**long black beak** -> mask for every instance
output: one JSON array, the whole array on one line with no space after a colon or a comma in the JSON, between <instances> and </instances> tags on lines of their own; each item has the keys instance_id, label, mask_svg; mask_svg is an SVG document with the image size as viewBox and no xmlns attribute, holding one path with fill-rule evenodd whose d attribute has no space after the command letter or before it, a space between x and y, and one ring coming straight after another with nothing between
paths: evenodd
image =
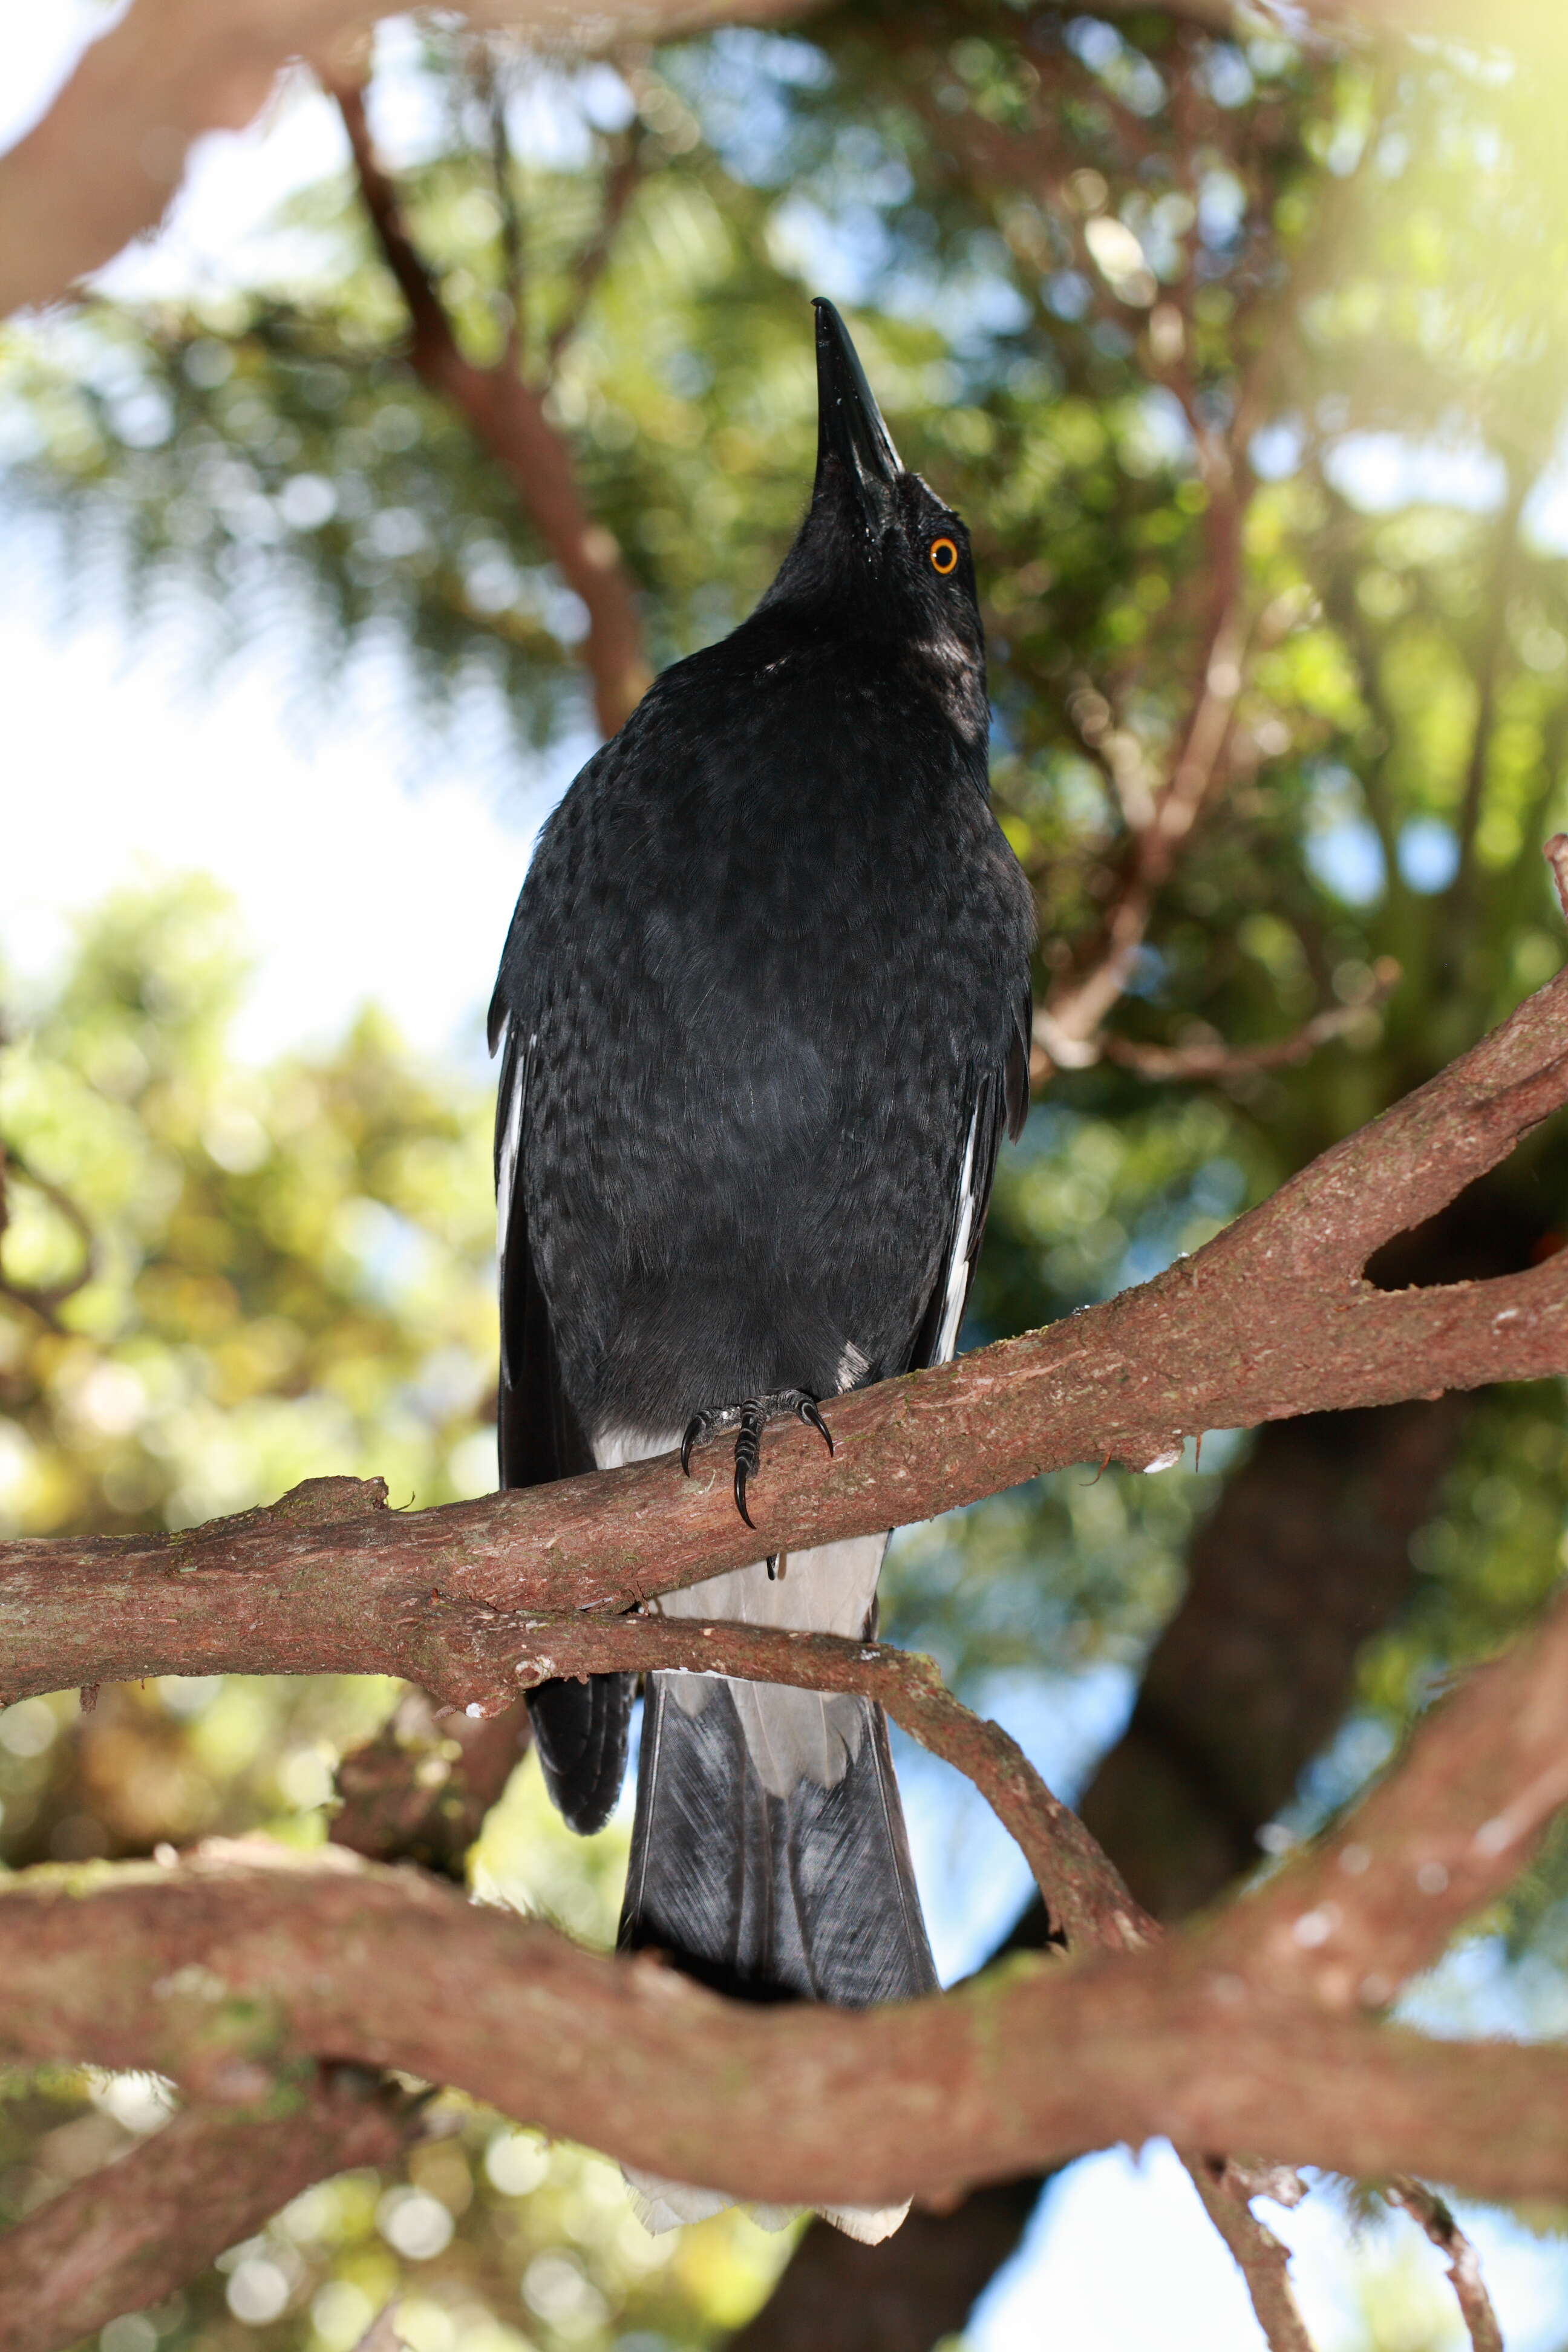
<instances>
[{"instance_id":1,"label":"long black beak","mask_svg":"<svg viewBox=\"0 0 1568 2352\"><path fill-rule=\"evenodd\" d=\"M834 305L825 298L814 298L816 316L816 354L819 419L818 454L814 496L820 492L831 461L835 461L858 493L868 518L885 505L885 494L904 470L846 327Z\"/></svg>"}]
</instances>

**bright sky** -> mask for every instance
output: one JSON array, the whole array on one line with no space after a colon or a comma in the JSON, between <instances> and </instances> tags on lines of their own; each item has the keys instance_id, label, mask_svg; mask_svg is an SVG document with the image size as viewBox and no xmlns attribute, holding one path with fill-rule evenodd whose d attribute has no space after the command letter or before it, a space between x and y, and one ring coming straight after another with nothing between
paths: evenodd
<instances>
[{"instance_id":1,"label":"bright sky","mask_svg":"<svg viewBox=\"0 0 1568 2352\"><path fill-rule=\"evenodd\" d=\"M545 764L499 755L496 713L476 708L438 751L411 752L396 667L363 665L330 709L297 701L287 665L258 653L197 688L174 639L146 640L97 611L65 625L34 543L5 547L11 593L0 620L0 707L6 712L5 859L0 869L0 944L12 966L42 976L63 952L71 916L139 874L197 870L216 876L239 900L258 961L239 1043L252 1057L338 1034L367 998L387 1006L413 1043L476 1066L482 1053L479 1020L535 827L587 747ZM1157 2146L1141 2161L1115 2152L1074 2166L1045 2203L1024 2253L997 2281L968 2340L984 2352L1258 2352L1262 2340L1236 2273L1169 2150ZM297 90L258 131L207 141L166 232L105 274L122 291L158 292L223 282L282 195L331 168L342 151L334 114L320 98ZM1270 2216L1297 2253L1298 2283L1320 2352L1459 2352L1462 2339L1436 2254L1405 2221L1369 2233L1353 2261L1342 2211L1321 2191L1295 2215ZM946 1974L974 1963L1022 1895L1021 1865L994 1826L954 1804L919 1761L910 1770L912 1831L923 1878L952 1896L941 1954ZM1469 2212L1511 2352L1552 2352L1568 2325L1568 2252L1488 2214ZM26 128L106 12L89 0L5 0L0 149ZM1116 1676L999 1707L1057 1785L1070 1787L1094 1747L1113 1732L1125 1689ZM1434 491L1436 478L1393 441L1348 454L1354 489L1374 507ZM425 125L416 87L408 86L381 125L395 152L418 145ZM1456 457L1447 491L1458 505L1487 501L1485 464ZM1568 488L1536 507L1542 537L1568 544ZM1398 2305L1393 2333L1367 2334L1365 2315Z\"/></svg>"}]
</instances>

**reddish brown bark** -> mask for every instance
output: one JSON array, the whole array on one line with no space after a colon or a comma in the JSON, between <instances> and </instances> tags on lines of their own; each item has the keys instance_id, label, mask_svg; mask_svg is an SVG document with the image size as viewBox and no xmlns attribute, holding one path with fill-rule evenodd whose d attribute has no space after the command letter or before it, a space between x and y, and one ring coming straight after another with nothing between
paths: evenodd
<instances>
[{"instance_id":1,"label":"reddish brown bark","mask_svg":"<svg viewBox=\"0 0 1568 2352\"><path fill-rule=\"evenodd\" d=\"M636 593L614 535L591 513L578 488L570 444L548 419L544 387L524 381L510 348L497 365L484 368L465 356L429 273L412 241L392 184L381 168L371 142L362 87L342 81L333 88L353 152L363 200L382 253L407 307L410 323L409 362L428 387L457 408L511 485L565 582L581 599L589 619L581 657L592 681L598 725L607 737L617 730L650 682Z\"/></svg>"},{"instance_id":2,"label":"reddish brown bark","mask_svg":"<svg viewBox=\"0 0 1568 2352\"><path fill-rule=\"evenodd\" d=\"M178 189L193 142L209 130L241 128L259 112L291 56L330 65L367 37L380 16L400 13L374 0L140 0L89 48L39 124L0 161L0 312L61 299L82 274L100 266L160 218ZM803 13L810 0L472 0L464 13L475 26L506 26L557 47L635 45L731 22L775 23Z\"/></svg>"},{"instance_id":3,"label":"reddish brown bark","mask_svg":"<svg viewBox=\"0 0 1568 2352\"><path fill-rule=\"evenodd\" d=\"M259 1861L244 1848L220 1849L173 1868L37 1874L0 1890L0 2053L21 2063L68 2058L173 2072L204 2099L252 2103L298 2058L333 2056L465 2087L521 2118L658 2170L773 2201L886 2201L1058 2161L1089 2147L1163 2132L1189 2147L1242 2147L1365 2176L1420 2169L1486 2196L1568 2190L1568 2057L1542 2049L1429 2042L1370 2017L1439 1952L1453 1928L1525 1867L1568 1788L1568 1597L1531 1635L1470 1679L1425 1722L1401 1768L1327 1842L1211 1925L1134 1953L1017 1962L951 1995L858 2015L810 2008L763 2011L722 2000L650 1961L616 1962L576 1950L546 1927L470 1907L435 1881L355 1864L345 1853Z\"/></svg>"},{"instance_id":4,"label":"reddish brown bark","mask_svg":"<svg viewBox=\"0 0 1568 2352\"><path fill-rule=\"evenodd\" d=\"M463 1884L466 1856L490 1807L498 1801L529 1739L529 1717L522 1698L493 1717L475 1719L450 1713L437 1719L423 1692L406 1693L380 1733L343 1757L335 1780L339 1806L330 1831L331 1842L374 1862L407 1860Z\"/></svg>"},{"instance_id":5,"label":"reddish brown bark","mask_svg":"<svg viewBox=\"0 0 1568 2352\"><path fill-rule=\"evenodd\" d=\"M234 2244L256 2231L288 2200L315 2181L353 2167L396 2162L416 2127L408 2104L342 2070L321 2074L310 2069L303 2081L274 2091L270 2108L186 2108L148 2141L57 2198L0 2239L0 2352L60 2352L121 2314L158 2303Z\"/></svg>"},{"instance_id":6,"label":"reddish brown bark","mask_svg":"<svg viewBox=\"0 0 1568 2352\"><path fill-rule=\"evenodd\" d=\"M491 1712L516 1697L519 1663L548 1654L550 1636L519 1612L623 1609L773 1549L803 1547L928 1517L1050 1469L1089 1458L1146 1465L1169 1456L1187 1433L1568 1371L1568 1252L1521 1275L1392 1294L1363 1277L1367 1258L1504 1159L1512 1144L1568 1097L1568 975L1547 986L1470 1053L1384 1117L1335 1148L1201 1251L1148 1284L1058 1325L843 1400L834 1407L835 1456L805 1430L773 1433L752 1496L755 1537L735 1517L720 1450L699 1457L688 1481L671 1459L414 1514L386 1512L379 1482L315 1480L277 1506L175 1536L0 1543L0 1693L9 1696L158 1673L384 1671Z\"/></svg>"},{"instance_id":7,"label":"reddish brown bark","mask_svg":"<svg viewBox=\"0 0 1568 2352\"><path fill-rule=\"evenodd\" d=\"M1091 1780L1079 1811L1142 1907L1170 1924L1210 1904L1260 1858L1256 1832L1287 1800L1343 1709L1358 1649L1395 1612L1412 1582L1409 1538L1427 1517L1470 1406L1466 1398L1267 1423L1193 1543L1186 1594L1149 1661L1132 1718ZM769 2302L731 2341L732 2352L924 2352L962 2330L978 2296L1019 2244L1045 2183L1037 2175L977 2189L950 2211L914 2211L895 2240L863 2248L820 2221L807 2227ZM1423 1258L1433 1277L1498 1268L1455 1253L1447 1236ZM1015 1948L1038 1948L1047 1923L1037 1902L1009 1939Z\"/></svg>"},{"instance_id":8,"label":"reddish brown bark","mask_svg":"<svg viewBox=\"0 0 1568 2352\"><path fill-rule=\"evenodd\" d=\"M1363 2176L1420 2166L1479 2195L1563 2194L1568 2179L1561 2120L1568 2096L1568 2060L1556 2052L1434 2042L1295 2000L1193 1944L1068 1969L1046 1960L937 2000L858 2016L814 2009L758 2011L721 2001L655 1964L616 1962L574 1949L548 1927L469 1906L429 1879L320 1862L255 1870L232 1858L85 1893L20 1885L0 1895L0 1961L10 1999L0 2045L18 2061L68 2056L175 2072L206 2096L255 2095L259 2071L326 2051L456 2085L525 2121L668 2175L773 2201L883 2202L1058 2162L1098 2146L1164 2133L1190 2145L1249 2146Z\"/></svg>"}]
</instances>

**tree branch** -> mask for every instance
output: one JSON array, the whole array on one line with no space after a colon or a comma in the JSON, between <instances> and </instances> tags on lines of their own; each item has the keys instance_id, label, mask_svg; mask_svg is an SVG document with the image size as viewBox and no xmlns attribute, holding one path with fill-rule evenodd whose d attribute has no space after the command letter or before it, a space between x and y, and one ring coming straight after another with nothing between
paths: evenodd
<instances>
[{"instance_id":1,"label":"tree branch","mask_svg":"<svg viewBox=\"0 0 1568 2352\"><path fill-rule=\"evenodd\" d=\"M1484 2196L1560 2194L1567 2185L1568 2057L1553 2050L1439 2042L1280 1994L1269 1974L1242 1976L1216 1938L1173 1937L1155 1952L1060 1964L1022 1960L945 1996L864 2013L728 2002L647 1958L626 1963L579 1950L546 1925L470 1906L433 1880L354 1863L331 1848L308 1857L205 1849L177 1867L37 1874L0 1889L0 2050L22 2063L63 2058L177 2074L205 2099L255 2099L258 2071L326 2054L458 2087L547 2132L574 2137L630 2163L768 2202L889 2202L1066 2160L1092 2147L1164 2133L1187 2147L1245 2146L1364 2177L1421 2167Z\"/></svg>"},{"instance_id":2,"label":"tree branch","mask_svg":"<svg viewBox=\"0 0 1568 2352\"><path fill-rule=\"evenodd\" d=\"M836 1402L834 1458L805 1431L771 1433L750 1535L736 1517L717 1455L697 1455L689 1481L670 1459L411 1514L387 1512L380 1481L315 1480L273 1507L171 1536L12 1539L0 1544L0 1691L8 1696L154 1674L384 1672L491 1713L516 1697L519 1660L540 1651L510 1612L626 1609L773 1549L802 1548L928 1517L1058 1466L1114 1458L1146 1468L1202 1431L1568 1371L1568 1252L1517 1276L1389 1293L1361 1272L1374 1250L1433 1214L1568 1098L1568 973L1530 998L1499 1030L1390 1112L1333 1149L1205 1247L1149 1283L1053 1327Z\"/></svg>"},{"instance_id":3,"label":"tree branch","mask_svg":"<svg viewBox=\"0 0 1568 2352\"><path fill-rule=\"evenodd\" d=\"M0 2236L0 2352L61 2352L118 2315L161 2301L234 2243L252 2234L289 2200L319 2179L356 2166L395 2163L417 2129L417 2112L406 2098L374 2089L352 2070L309 2068L303 2082L274 2086L269 2076L259 2076L263 2106L186 2107L154 2135Z\"/></svg>"},{"instance_id":4,"label":"tree branch","mask_svg":"<svg viewBox=\"0 0 1568 2352\"><path fill-rule=\"evenodd\" d=\"M1473 2352L1505 2352L1503 2337L1473 2247L1445 2202L1421 2182L1405 2175L1391 2180L1384 2191L1389 2200L1408 2212L1447 2259L1448 2273Z\"/></svg>"},{"instance_id":5,"label":"tree branch","mask_svg":"<svg viewBox=\"0 0 1568 2352\"><path fill-rule=\"evenodd\" d=\"M489 1811L499 1800L531 1737L526 1702L521 1697L496 1716L476 1719L449 1713L437 1721L426 1693L409 1690L377 1735L343 1756L335 1779L339 1806L330 1828L331 1841L374 1861L409 1861L463 1884L465 1858Z\"/></svg>"},{"instance_id":6,"label":"tree branch","mask_svg":"<svg viewBox=\"0 0 1568 2352\"><path fill-rule=\"evenodd\" d=\"M1458 1920L1494 1897L1525 1864L1568 1788L1568 1594L1539 1628L1431 1712L1402 1764L1331 1839L1211 1926L1151 1949L1102 1858L1014 1755L934 1686L929 1668L871 1644L678 1621L556 1621L535 1672L649 1662L875 1692L990 1787L1013 1788L1093 1889L1112 1889L1111 1914L1079 1906L1095 1953L1072 1969L1018 1965L949 1997L857 2017L809 2010L761 2017L640 1962L620 1968L574 1950L547 1930L468 1910L427 1882L354 1870L345 1855L246 1868L246 1849L213 1848L175 1870L36 1874L0 1894L0 2050L26 2062L70 2057L181 2073L202 2098L256 2104L280 2066L329 2053L450 2083L634 2161L750 2196L814 2202L937 2193L1121 2138L1165 2132L1188 2147L1249 2147L1359 2173L1403 2173L1417 2146L1424 2168L1492 2195L1561 2191L1568 2174L1560 2125L1568 2066L1555 2053L1423 2042L1363 2020L1435 1958ZM1246 2208L1266 2179L1214 2159L1193 2174L1245 2269L1273 2344L1299 2352L1282 2254Z\"/></svg>"},{"instance_id":7,"label":"tree branch","mask_svg":"<svg viewBox=\"0 0 1568 2352\"><path fill-rule=\"evenodd\" d=\"M1269 2352L1315 2352L1289 2280L1289 2250L1251 2210L1250 2198L1266 2190L1285 2203L1296 2203L1305 2191L1293 2171L1278 2180L1259 2181L1254 2168L1237 2167L1232 2160L1184 2158L1184 2163L1209 2218L1242 2273Z\"/></svg>"},{"instance_id":8,"label":"tree branch","mask_svg":"<svg viewBox=\"0 0 1568 2352\"><path fill-rule=\"evenodd\" d=\"M1102 1056L1150 1080L1219 1080L1300 1065L1325 1044L1352 1029L1371 1009L1384 1002L1403 975L1395 959L1379 958L1368 992L1352 1003L1322 1008L1285 1038L1247 1047L1229 1046L1221 1037L1202 1037L1174 1047L1161 1046L1105 1034L1099 1041Z\"/></svg>"},{"instance_id":9,"label":"tree branch","mask_svg":"<svg viewBox=\"0 0 1568 2352\"><path fill-rule=\"evenodd\" d=\"M52 1328L57 1328L57 1309L89 1282L98 1270L97 1241L88 1218L75 1200L62 1187L39 1174L16 1148L0 1138L0 1297L27 1310ZM3 1263L4 1242L10 1222L9 1178L16 1173L46 1199L75 1234L81 1254L78 1269L59 1282L45 1286L27 1286L6 1278ZM6 1041L0 1033L0 1045Z\"/></svg>"},{"instance_id":10,"label":"tree branch","mask_svg":"<svg viewBox=\"0 0 1568 2352\"><path fill-rule=\"evenodd\" d=\"M414 245L392 184L379 163L370 137L363 84L341 80L330 85L347 131L366 211L382 255L404 298L410 321L409 362L428 389L455 406L514 488L565 583L581 599L589 618L582 656L593 684L597 721L605 736L618 730L650 680L635 591L613 534L591 514L577 487L570 445L546 415L545 390L525 383L505 358L496 368L483 368L464 356L432 277Z\"/></svg>"},{"instance_id":11,"label":"tree branch","mask_svg":"<svg viewBox=\"0 0 1568 2352\"><path fill-rule=\"evenodd\" d=\"M374 0L139 0L88 50L43 118L0 162L0 314L64 298L81 276L107 262L137 235L156 226L178 190L193 143L206 131L242 129L262 110L289 59L302 58L330 77L344 72L379 19L400 12ZM813 0L470 0L463 14L473 26L507 30L546 46L598 53L621 42L653 42L731 22L782 23L806 12Z\"/></svg>"}]
</instances>

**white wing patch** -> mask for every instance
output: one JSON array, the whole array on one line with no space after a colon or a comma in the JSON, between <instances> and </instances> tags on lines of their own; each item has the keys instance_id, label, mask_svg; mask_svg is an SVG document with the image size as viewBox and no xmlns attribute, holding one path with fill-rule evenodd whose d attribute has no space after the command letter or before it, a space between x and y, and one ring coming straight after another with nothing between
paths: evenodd
<instances>
[{"instance_id":1,"label":"white wing patch","mask_svg":"<svg viewBox=\"0 0 1568 2352\"><path fill-rule=\"evenodd\" d=\"M521 1147L521 1130L525 1099L528 1060L537 1044L537 1036L530 1038L529 1056L525 1056L521 1067L514 1066L510 1085L510 1092L498 1159L497 1178L498 1252L503 1256ZM510 1034L510 1017L503 1039Z\"/></svg>"},{"instance_id":2,"label":"white wing patch","mask_svg":"<svg viewBox=\"0 0 1568 2352\"><path fill-rule=\"evenodd\" d=\"M520 1157L521 1127L525 1102L529 1062L537 1036L531 1037L529 1055L510 1063L510 1093L497 1160L497 1232L498 1286L503 1303L506 1297L506 1248ZM511 1369L507 1360L507 1316L503 1307L500 1328L500 1369L503 1381L510 1381ZM510 1015L501 1034L504 1041L510 1036Z\"/></svg>"},{"instance_id":3,"label":"white wing patch","mask_svg":"<svg viewBox=\"0 0 1568 2352\"><path fill-rule=\"evenodd\" d=\"M971 1120L959 1185L958 1212L947 1268L942 1315L933 1361L949 1361L953 1354L968 1289L970 1271L969 1260L976 1206L974 1161L979 1117L978 1103Z\"/></svg>"}]
</instances>

